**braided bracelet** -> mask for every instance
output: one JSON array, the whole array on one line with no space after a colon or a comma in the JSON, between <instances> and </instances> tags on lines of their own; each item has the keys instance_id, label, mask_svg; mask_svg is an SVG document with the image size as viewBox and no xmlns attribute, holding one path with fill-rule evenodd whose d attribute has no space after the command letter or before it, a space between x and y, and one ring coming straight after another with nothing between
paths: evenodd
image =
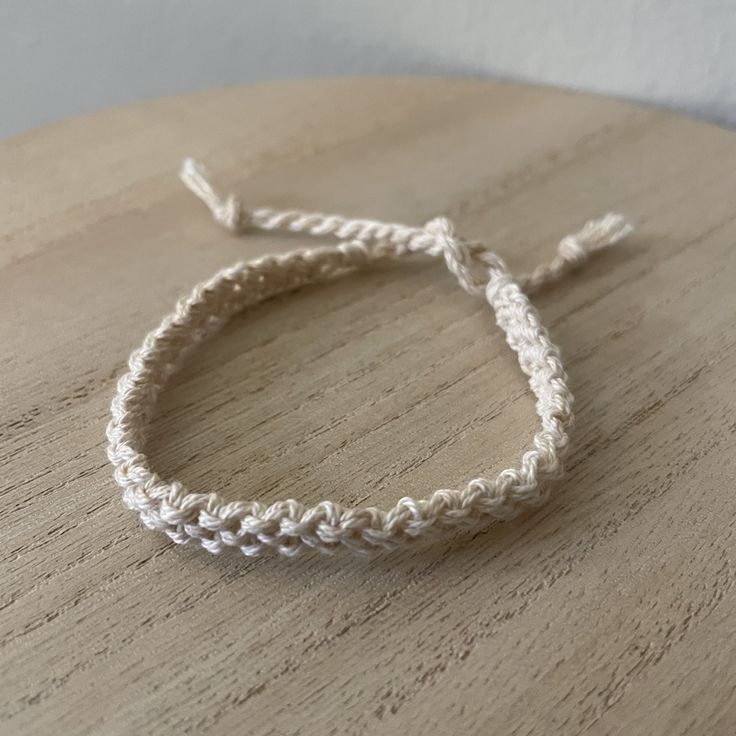
<instances>
[{"instance_id":1,"label":"braided bracelet","mask_svg":"<svg viewBox=\"0 0 736 736\"><path fill-rule=\"evenodd\" d=\"M246 211L233 196L223 200L208 182L205 170L189 159L184 162L180 176L187 187L208 205L216 221L235 232L250 228L336 237L340 243L261 257L226 268L193 289L129 357L129 371L119 379L107 431L109 456L126 505L138 513L147 528L165 532L176 544L195 543L216 554L226 547L236 547L249 557L275 552L291 556L307 546L329 554L344 546L359 554L391 549L435 530L468 528L516 516L522 509L539 504L547 498L547 482L560 477L572 419L572 397L558 350L525 293L558 277L587 258L592 252L623 239L632 229L621 215L611 214L587 223L579 233L563 238L552 261L514 279L502 259L480 244L463 241L446 218L435 218L421 228L321 214L263 208ZM396 259L413 254L442 257L448 269L468 294L485 297L530 383L541 425L518 468L504 470L494 479L474 478L462 490L438 490L425 499L401 498L392 509L345 508L329 500L308 508L293 498L267 505L254 501L225 502L217 493L191 493L180 482L163 480L150 466L142 442L157 395L185 355L237 313L272 296L365 267L379 259Z\"/></svg>"}]
</instances>

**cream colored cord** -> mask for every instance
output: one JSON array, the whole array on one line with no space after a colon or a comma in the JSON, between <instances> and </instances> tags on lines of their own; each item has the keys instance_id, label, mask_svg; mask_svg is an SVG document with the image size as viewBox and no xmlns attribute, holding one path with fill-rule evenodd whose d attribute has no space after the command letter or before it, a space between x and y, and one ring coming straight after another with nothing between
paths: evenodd
<instances>
[{"instance_id":1,"label":"cream colored cord","mask_svg":"<svg viewBox=\"0 0 736 736\"><path fill-rule=\"evenodd\" d=\"M307 547L331 554L343 546L359 554L394 548L436 530L476 527L496 519L510 519L525 508L540 504L547 496L547 482L560 477L572 418L572 398L559 352L525 293L557 278L597 250L620 241L632 228L621 215L611 214L587 223L579 233L563 238L555 258L530 273L514 278L503 261L480 244L467 242L457 236L451 222L440 216L420 228L371 220L356 220L333 215L261 208L246 211L234 197L221 198L208 181L205 169L186 159L180 174L185 185L208 205L216 221L234 232L250 229L279 230L338 238L337 244L265 256L227 268L195 287L129 357L129 371L120 378L107 431L109 456L126 505L138 513L147 528L164 532L176 543L197 543L212 553L234 546L250 557L275 552L290 556ZM487 300L537 399L536 408L541 424L518 467L502 471L496 478L476 478L460 489L435 491L425 499L401 498L392 509L346 508L328 499L310 507L292 499L266 505L256 501L227 502L215 493L192 493L179 482L163 480L151 467L144 450L143 436L159 393L184 356L237 313L272 296L353 271L381 259L397 259L414 254L441 257L464 291Z\"/></svg>"}]
</instances>

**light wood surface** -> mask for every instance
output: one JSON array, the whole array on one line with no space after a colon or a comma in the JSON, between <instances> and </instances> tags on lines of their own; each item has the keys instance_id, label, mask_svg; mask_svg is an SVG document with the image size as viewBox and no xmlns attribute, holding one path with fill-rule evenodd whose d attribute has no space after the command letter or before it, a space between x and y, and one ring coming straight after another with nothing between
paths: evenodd
<instances>
[{"instance_id":1,"label":"light wood surface","mask_svg":"<svg viewBox=\"0 0 736 736\"><path fill-rule=\"evenodd\" d=\"M698 122L606 100L526 87L444 80L345 80L238 87L125 107L28 133L0 145L0 456L1 520L0 713L2 734L648 734L734 734L736 723L736 595L734 565L736 388L736 135ZM258 234L237 238L219 229L175 177L184 154L206 160L217 181L254 204L317 209L419 224L438 214L450 215L463 235L489 243L518 270L552 256L559 237L612 208L630 215L639 229L631 240L534 298L567 360L578 418L568 475L543 510L485 532L369 561L349 557L247 560L236 554L214 557L145 531L121 503L106 460L104 432L114 383L131 349L193 284L233 261L311 241ZM421 495L515 463L536 425L526 382L482 302L466 296L439 263L417 262L373 271L268 302L238 319L189 362L165 393L150 450L162 472L227 496L387 505L404 494Z\"/></svg>"}]
</instances>

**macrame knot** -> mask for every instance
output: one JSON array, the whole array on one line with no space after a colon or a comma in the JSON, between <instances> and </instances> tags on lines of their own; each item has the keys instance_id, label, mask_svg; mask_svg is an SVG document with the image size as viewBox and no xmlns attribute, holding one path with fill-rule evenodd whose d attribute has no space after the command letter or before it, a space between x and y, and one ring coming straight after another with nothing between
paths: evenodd
<instances>
[{"instance_id":1,"label":"macrame knot","mask_svg":"<svg viewBox=\"0 0 736 736\"><path fill-rule=\"evenodd\" d=\"M423 230L433 238L433 243L426 248L426 252L431 255L442 255L448 269L457 279L462 288L472 295L483 294L488 281L488 264L487 260L490 255L481 245L468 243L456 235L454 225L447 217L437 217L426 223Z\"/></svg>"}]
</instances>

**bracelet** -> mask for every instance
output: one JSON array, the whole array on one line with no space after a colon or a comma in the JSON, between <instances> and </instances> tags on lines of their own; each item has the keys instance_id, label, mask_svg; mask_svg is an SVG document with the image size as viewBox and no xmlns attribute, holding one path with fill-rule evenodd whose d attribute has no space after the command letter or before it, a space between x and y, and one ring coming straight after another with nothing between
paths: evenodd
<instances>
[{"instance_id":1,"label":"bracelet","mask_svg":"<svg viewBox=\"0 0 736 736\"><path fill-rule=\"evenodd\" d=\"M146 528L166 533L176 544L197 543L213 554L233 546L249 557L275 552L290 556L310 547L329 554L344 546L358 554L389 550L434 531L477 527L497 519L510 519L524 509L542 503L548 496L547 482L561 477L571 423L573 398L559 353L526 294L582 263L590 253L622 240L633 229L621 215L611 214L587 223L579 233L562 238L555 258L528 274L514 278L503 261L482 245L458 238L451 222L440 216L420 228L371 220L348 219L340 216L265 208L245 210L235 197L221 198L208 181L205 169L188 159L181 169L182 182L208 206L217 222L235 232L252 228L337 237L338 244L263 256L222 270L193 289L129 357L129 371L119 379L107 430L108 454L126 506L137 512ZM216 493L191 493L177 480L165 481L152 469L144 452L144 432L149 423L157 396L183 357L237 313L272 296L360 269L380 259L396 259L415 254L442 258L463 289L471 295L485 297L530 383L541 425L518 467L501 471L495 479L475 478L460 490L437 490L425 499L401 498L392 509L347 508L328 500L309 507L291 498L268 505L255 501L226 502Z\"/></svg>"}]
</instances>

